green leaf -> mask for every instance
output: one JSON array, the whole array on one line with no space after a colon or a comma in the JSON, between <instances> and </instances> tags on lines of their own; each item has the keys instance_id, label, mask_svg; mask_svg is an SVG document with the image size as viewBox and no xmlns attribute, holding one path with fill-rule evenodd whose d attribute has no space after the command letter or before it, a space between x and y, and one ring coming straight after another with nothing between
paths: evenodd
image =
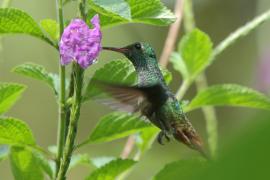
<instances>
[{"instance_id":1,"label":"green leaf","mask_svg":"<svg viewBox=\"0 0 270 180\"><path fill-rule=\"evenodd\" d=\"M48 41L47 40L43 34L42 30L41 29L38 24L34 21L34 19L25 12L18 9L12 8L0 8L0 34L15 33L27 34L33 36L40 38L46 41Z\"/></svg>"},{"instance_id":2,"label":"green leaf","mask_svg":"<svg viewBox=\"0 0 270 180\"><path fill-rule=\"evenodd\" d=\"M141 152L142 153L151 148L151 147L153 143L156 138L157 135L160 130L156 127L151 127L153 128L148 128L144 130L143 130L139 133L137 134L136 139L136 143Z\"/></svg>"},{"instance_id":3,"label":"green leaf","mask_svg":"<svg viewBox=\"0 0 270 180\"><path fill-rule=\"evenodd\" d=\"M193 79L203 71L209 63L210 58L212 51L212 44L211 40L208 35L201 31L195 28L192 32L184 36L180 43L179 48L179 54L180 52L182 58L178 58L177 61L181 61L183 60L187 70L185 73L185 69L182 62L177 62L178 64L178 68L177 69L181 71L181 72L185 78ZM188 73L188 77L186 77L187 75ZM175 61L177 60L172 60Z\"/></svg>"},{"instance_id":4,"label":"green leaf","mask_svg":"<svg viewBox=\"0 0 270 180\"><path fill-rule=\"evenodd\" d=\"M120 159L116 159L108 163L94 171L92 173L89 177L85 178L88 180L115 180L117 176L121 175L120 174L128 169L133 166L136 162L132 160L125 159L125 160Z\"/></svg>"},{"instance_id":5,"label":"green leaf","mask_svg":"<svg viewBox=\"0 0 270 180\"><path fill-rule=\"evenodd\" d=\"M131 18L131 13L129 5L126 1L122 0L90 0L88 1L91 8L98 12L102 12L104 15L108 16L112 15L122 17L122 18L130 20Z\"/></svg>"},{"instance_id":6,"label":"green leaf","mask_svg":"<svg viewBox=\"0 0 270 180\"><path fill-rule=\"evenodd\" d=\"M154 180L175 180L177 176L177 179L192 179L190 178L197 175L193 173L195 172L193 171L198 171L198 169L203 169L206 165L206 161L201 159L190 159L186 160L181 160L167 164L153 179Z\"/></svg>"},{"instance_id":7,"label":"green leaf","mask_svg":"<svg viewBox=\"0 0 270 180\"><path fill-rule=\"evenodd\" d=\"M173 76L172 78L172 73L167 69L164 68L160 66L161 71L163 75L164 79L167 85L168 84L172 81Z\"/></svg>"},{"instance_id":8,"label":"green leaf","mask_svg":"<svg viewBox=\"0 0 270 180\"><path fill-rule=\"evenodd\" d=\"M8 157L9 153L9 147L6 145L0 145L0 162L4 160Z\"/></svg>"},{"instance_id":9,"label":"green leaf","mask_svg":"<svg viewBox=\"0 0 270 180\"><path fill-rule=\"evenodd\" d=\"M115 112L102 117L101 119L93 131L88 140L88 142L93 143L107 142L110 141L117 139L122 138L140 131L146 128L150 128L152 127L150 123L147 123L138 117L126 114L126 113Z\"/></svg>"},{"instance_id":10,"label":"green leaf","mask_svg":"<svg viewBox=\"0 0 270 180\"><path fill-rule=\"evenodd\" d=\"M187 79L189 78L189 74L185 63L180 54L175 52L173 52L170 58L170 62L172 63L173 67L176 71L180 72L183 78L183 79Z\"/></svg>"},{"instance_id":11,"label":"green leaf","mask_svg":"<svg viewBox=\"0 0 270 180\"><path fill-rule=\"evenodd\" d=\"M185 109L186 111L190 111L203 106L238 106L254 108L270 110L270 99L266 96L261 93L256 91L249 88L238 85L230 84L224 84L222 85L218 85L212 86L198 93L195 97Z\"/></svg>"},{"instance_id":12,"label":"green leaf","mask_svg":"<svg viewBox=\"0 0 270 180\"><path fill-rule=\"evenodd\" d=\"M51 74L47 72L45 68L43 66L31 63L26 63L15 67L12 71L19 74L29 77L33 78L34 79L39 80L46 83L50 87L55 91L56 91L54 85L54 80Z\"/></svg>"},{"instance_id":13,"label":"green leaf","mask_svg":"<svg viewBox=\"0 0 270 180\"><path fill-rule=\"evenodd\" d=\"M53 179L54 169L51 167L50 162L50 161L46 159L43 155L44 154L42 154L38 152L32 152L35 159L35 160L44 172L52 179Z\"/></svg>"},{"instance_id":14,"label":"green leaf","mask_svg":"<svg viewBox=\"0 0 270 180\"><path fill-rule=\"evenodd\" d=\"M50 19L45 19L41 21L40 24L42 28L47 34L50 39L56 43L57 43L59 39L59 34L60 36L59 32L60 32L59 28L60 28L58 23L54 20Z\"/></svg>"},{"instance_id":15,"label":"green leaf","mask_svg":"<svg viewBox=\"0 0 270 180\"><path fill-rule=\"evenodd\" d=\"M88 18L92 18L94 14L99 14L101 22L102 27L116 25L116 24L133 23L141 23L155 25L166 26L174 22L176 18L171 11L160 2L160 0L125 0L127 1L121 0L88 0L89 4L92 9L89 12Z\"/></svg>"},{"instance_id":16,"label":"green leaf","mask_svg":"<svg viewBox=\"0 0 270 180\"><path fill-rule=\"evenodd\" d=\"M13 83L0 83L0 114L1 114L9 110L13 105L20 97L22 93L25 89L25 86Z\"/></svg>"},{"instance_id":17,"label":"green leaf","mask_svg":"<svg viewBox=\"0 0 270 180\"><path fill-rule=\"evenodd\" d=\"M112 61L106 64L101 68L96 71L93 76L90 80L87 86L84 96L84 101L88 100L92 97L97 95L100 91L99 89L95 87L95 84L93 80L99 80L112 83L123 84L131 85L135 83L136 81L136 76L135 71L133 66L129 61L125 59L126 60L118 60Z\"/></svg>"},{"instance_id":18,"label":"green leaf","mask_svg":"<svg viewBox=\"0 0 270 180\"><path fill-rule=\"evenodd\" d=\"M11 149L10 158L10 162L13 175L16 180L43 180L43 175L42 170L40 166L39 161L37 161L32 152L21 147L12 147Z\"/></svg>"},{"instance_id":19,"label":"green leaf","mask_svg":"<svg viewBox=\"0 0 270 180\"><path fill-rule=\"evenodd\" d=\"M7 118L3 117L0 117L0 144L17 145L23 145L21 146L28 145L35 145L35 141L32 133L28 126L23 121L16 119L8 117Z\"/></svg>"}]
</instances>

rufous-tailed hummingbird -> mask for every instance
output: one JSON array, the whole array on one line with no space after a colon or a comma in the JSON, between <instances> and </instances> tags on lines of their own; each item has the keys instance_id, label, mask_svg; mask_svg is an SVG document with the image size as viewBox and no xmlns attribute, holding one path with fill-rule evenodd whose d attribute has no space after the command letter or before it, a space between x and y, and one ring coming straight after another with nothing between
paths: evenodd
<instances>
[{"instance_id":1,"label":"rufous-tailed hummingbird","mask_svg":"<svg viewBox=\"0 0 270 180\"><path fill-rule=\"evenodd\" d=\"M107 47L103 47L104 50L109 50L118 52L123 54L131 61L135 68L138 78L138 85L134 86L129 86L123 85L102 83L103 89L115 99L125 106L131 105L133 112L139 111L142 115L147 117L154 125L161 129L161 130L158 136L158 141L161 145L164 137L169 141L169 135L173 135L175 139L183 143L189 147L198 151L205 156L206 156L203 149L202 141L183 111L179 102L166 84L160 69L158 63L154 50L149 44L137 42L122 48Z\"/></svg>"}]
</instances>

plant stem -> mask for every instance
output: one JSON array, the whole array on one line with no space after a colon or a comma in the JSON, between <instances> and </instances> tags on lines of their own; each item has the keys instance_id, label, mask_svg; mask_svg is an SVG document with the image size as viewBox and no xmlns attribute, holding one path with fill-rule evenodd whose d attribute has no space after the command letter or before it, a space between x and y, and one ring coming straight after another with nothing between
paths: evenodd
<instances>
[{"instance_id":1,"label":"plant stem","mask_svg":"<svg viewBox=\"0 0 270 180\"><path fill-rule=\"evenodd\" d=\"M218 143L218 137L217 122L216 113L214 107L208 106L210 107L202 107L202 111L204 115L206 122L206 128L208 137L208 141L211 157L215 157L216 152ZM184 10L184 17L185 31L188 33L192 31L195 27L195 22L193 10L193 5L192 0L186 0ZM195 81L196 87L198 92L208 87L207 79L206 75L203 73L195 79ZM180 87L179 93L180 95L184 94L184 91L188 89L184 87L183 86L183 91Z\"/></svg>"},{"instance_id":2,"label":"plant stem","mask_svg":"<svg viewBox=\"0 0 270 180\"><path fill-rule=\"evenodd\" d=\"M178 34L180 29L182 18L182 14L183 4L184 0L176 0L175 6L175 10L174 10L176 18L177 18L175 22L170 26L166 40L164 46L159 62L161 66L166 67L169 61L170 56L174 49Z\"/></svg>"},{"instance_id":3,"label":"plant stem","mask_svg":"<svg viewBox=\"0 0 270 180\"><path fill-rule=\"evenodd\" d=\"M65 89L65 66L62 66L59 59L59 70L60 84L59 103L59 113L58 128L57 147L57 153L56 170L56 174L58 173L60 165L61 158L63 153L63 150L65 142L65 132L66 126L67 126L65 117L66 113L65 109L66 109ZM63 9L63 5L62 0L56 0L58 15L58 20L60 27L60 38L62 34L64 29Z\"/></svg>"},{"instance_id":4,"label":"plant stem","mask_svg":"<svg viewBox=\"0 0 270 180\"><path fill-rule=\"evenodd\" d=\"M215 60L216 57L220 54L226 49L233 44L239 39L247 35L256 28L267 20L269 20L270 18L270 10L269 10L265 12L252 20L245 25L241 27L234 32L229 35L229 36L216 46L216 47L213 52L212 58L210 63Z\"/></svg>"},{"instance_id":5,"label":"plant stem","mask_svg":"<svg viewBox=\"0 0 270 180\"><path fill-rule=\"evenodd\" d=\"M74 150L74 145L77 132L77 126L80 115L81 102L82 98L83 78L84 70L80 68L81 67L77 64L76 64L74 69L75 69L73 77L75 78L74 81L74 92L73 101L70 113L70 119L68 131L63 155L61 161L59 171L57 175L57 180L62 180L66 179L66 173L68 169L73 150Z\"/></svg>"},{"instance_id":6,"label":"plant stem","mask_svg":"<svg viewBox=\"0 0 270 180\"><path fill-rule=\"evenodd\" d=\"M177 89L176 98L179 100L181 100L188 89L190 85L190 81L184 80L182 84L178 90Z\"/></svg>"},{"instance_id":7,"label":"plant stem","mask_svg":"<svg viewBox=\"0 0 270 180\"><path fill-rule=\"evenodd\" d=\"M77 64L73 64L72 67L71 83L69 84L71 85L69 95L73 97L73 102L71 108L68 112L70 118L67 119L67 122L69 122L67 133L63 133L66 134L66 139L65 143L64 150L60 163L59 171L56 178L58 180L64 180L66 179L66 175L70 162L74 148L75 140L77 133L78 119L79 121L81 105L82 97L83 82L84 76L84 70ZM86 0L80 0L79 3L79 8L80 16L85 22L86 18Z\"/></svg>"}]
</instances>

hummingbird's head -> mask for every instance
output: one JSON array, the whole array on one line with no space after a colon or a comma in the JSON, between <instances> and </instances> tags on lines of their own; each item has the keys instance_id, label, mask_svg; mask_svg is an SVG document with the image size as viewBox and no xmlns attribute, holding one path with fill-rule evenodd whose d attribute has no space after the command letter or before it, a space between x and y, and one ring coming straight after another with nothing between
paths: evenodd
<instances>
[{"instance_id":1,"label":"hummingbird's head","mask_svg":"<svg viewBox=\"0 0 270 180\"><path fill-rule=\"evenodd\" d=\"M109 50L118 52L123 54L133 63L139 64L143 63L143 61L150 59L154 59L152 60L156 61L156 57L155 53L153 49L148 43L137 42L132 44L121 48L107 47L103 47L104 50Z\"/></svg>"},{"instance_id":2,"label":"hummingbird's head","mask_svg":"<svg viewBox=\"0 0 270 180\"><path fill-rule=\"evenodd\" d=\"M195 130L189 122L185 122L184 124L180 123L172 124L173 130L173 135L175 138L177 140L183 143L192 149L199 151L202 155L208 159L209 158L205 151L204 152L203 144L201 139Z\"/></svg>"}]
</instances>

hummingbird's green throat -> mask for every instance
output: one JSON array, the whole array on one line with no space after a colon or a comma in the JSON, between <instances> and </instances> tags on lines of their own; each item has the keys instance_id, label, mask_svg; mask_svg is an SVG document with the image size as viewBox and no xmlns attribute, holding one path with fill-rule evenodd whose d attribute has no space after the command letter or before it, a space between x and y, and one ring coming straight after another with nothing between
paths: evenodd
<instances>
[{"instance_id":1,"label":"hummingbird's green throat","mask_svg":"<svg viewBox=\"0 0 270 180\"><path fill-rule=\"evenodd\" d=\"M165 82L158 63L154 50L149 44L138 42L121 48L107 47L103 47L103 49L121 53L127 57L133 64L138 77L138 84L135 86L128 86L116 84L109 84L103 83L102 88L110 95L121 104L124 105L121 107L130 106L134 108L128 108L133 112L139 112L161 130L158 137L158 141L162 144L163 137L169 140L169 136L172 135L177 140L185 144L189 147L198 151L205 156L201 139L184 113L180 104Z\"/></svg>"}]
</instances>

